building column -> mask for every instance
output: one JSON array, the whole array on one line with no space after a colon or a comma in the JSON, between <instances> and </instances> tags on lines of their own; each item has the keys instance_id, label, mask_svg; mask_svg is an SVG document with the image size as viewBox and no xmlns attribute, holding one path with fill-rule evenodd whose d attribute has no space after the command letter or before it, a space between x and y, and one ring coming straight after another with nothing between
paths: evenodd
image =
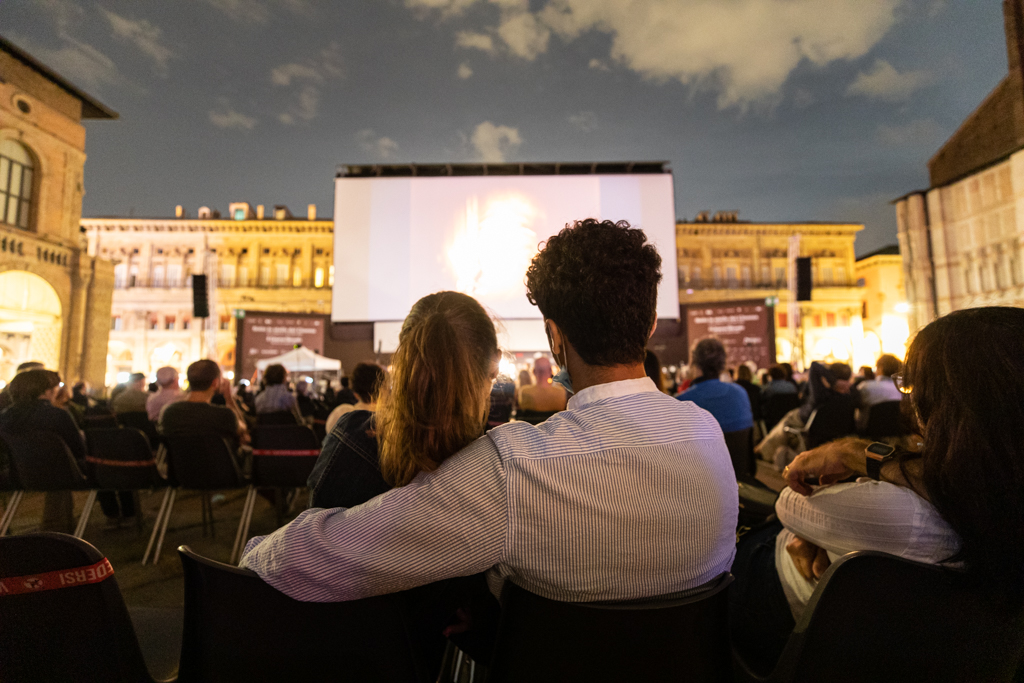
<instances>
[{"instance_id":1,"label":"building column","mask_svg":"<svg viewBox=\"0 0 1024 683\"><path fill-rule=\"evenodd\" d=\"M87 313L79 376L95 388L104 386L105 380L110 329L110 316L114 287L114 268L112 262L99 259L91 259L91 274L85 306Z\"/></svg>"}]
</instances>

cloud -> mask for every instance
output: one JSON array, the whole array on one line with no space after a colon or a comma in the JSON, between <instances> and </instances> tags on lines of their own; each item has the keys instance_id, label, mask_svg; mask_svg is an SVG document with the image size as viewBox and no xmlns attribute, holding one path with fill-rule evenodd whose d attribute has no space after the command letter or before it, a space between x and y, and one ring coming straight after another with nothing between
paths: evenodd
<instances>
[{"instance_id":1,"label":"cloud","mask_svg":"<svg viewBox=\"0 0 1024 683\"><path fill-rule=\"evenodd\" d=\"M597 129L598 125L597 117L595 113L591 111L584 111L577 114L570 115L567 119L570 124L583 132L592 132Z\"/></svg>"},{"instance_id":2,"label":"cloud","mask_svg":"<svg viewBox=\"0 0 1024 683\"><path fill-rule=\"evenodd\" d=\"M464 80L469 78L473 75L473 71L468 63L463 63L459 65L457 72L459 78Z\"/></svg>"},{"instance_id":3,"label":"cloud","mask_svg":"<svg viewBox=\"0 0 1024 683\"><path fill-rule=\"evenodd\" d=\"M321 95L320 86L329 81L339 79L344 75L340 46L335 42L328 47L322 50L314 57L303 63L294 62L281 65L272 69L270 73L271 84L280 87L293 87L297 89L294 93L286 110L277 116L278 121L285 125L293 125L301 121L309 121L317 117Z\"/></svg>"},{"instance_id":4,"label":"cloud","mask_svg":"<svg viewBox=\"0 0 1024 683\"><path fill-rule=\"evenodd\" d=\"M927 146L941 141L945 132L941 125L932 119L920 119L903 124L879 124L877 131L877 138L883 144L895 146Z\"/></svg>"},{"instance_id":5,"label":"cloud","mask_svg":"<svg viewBox=\"0 0 1024 683\"><path fill-rule=\"evenodd\" d=\"M799 109L803 109L816 103L817 99L811 92L803 89L799 89L794 93L793 102L794 106Z\"/></svg>"},{"instance_id":6,"label":"cloud","mask_svg":"<svg viewBox=\"0 0 1024 683\"><path fill-rule=\"evenodd\" d=\"M822 68L833 61L858 59L872 49L896 22L895 9L905 0L830 0L690 0L684 4L676 0L548 0L535 12L525 12L502 3L497 26L460 27L455 39L458 46L497 51L492 35L497 35L505 51L530 60L547 51L552 33L568 43L593 32L608 35L612 42L608 58L655 82L677 81L693 89L715 92L719 108L747 107L753 104L775 104L791 72L803 62ZM435 0L406 0L407 6L423 9L444 7L468 22L478 15L462 11L473 3ZM606 61L602 55L591 67L598 68Z\"/></svg>"},{"instance_id":7,"label":"cloud","mask_svg":"<svg viewBox=\"0 0 1024 683\"><path fill-rule=\"evenodd\" d=\"M546 26L533 15L528 12L520 12L505 17L498 28L498 34L513 54L524 59L532 61L540 54L546 52L551 32Z\"/></svg>"},{"instance_id":8,"label":"cloud","mask_svg":"<svg viewBox=\"0 0 1024 683\"><path fill-rule=\"evenodd\" d=\"M596 58L592 58L588 64L588 68L603 71L610 71L610 67L602 60Z\"/></svg>"},{"instance_id":9,"label":"cloud","mask_svg":"<svg viewBox=\"0 0 1024 683\"><path fill-rule=\"evenodd\" d=\"M496 125L488 120L476 126L471 137L472 145L482 161L489 163L501 163L522 144L522 140L517 128L501 125Z\"/></svg>"},{"instance_id":10,"label":"cloud","mask_svg":"<svg viewBox=\"0 0 1024 683\"><path fill-rule=\"evenodd\" d=\"M456 33L456 46L461 48L476 49L491 53L495 53L495 45L492 37L488 35L480 33L465 31Z\"/></svg>"},{"instance_id":11,"label":"cloud","mask_svg":"<svg viewBox=\"0 0 1024 683\"><path fill-rule=\"evenodd\" d=\"M451 16L461 14L463 11L477 2L477 0L405 0L405 5L411 9L420 10L440 10L444 16Z\"/></svg>"},{"instance_id":12,"label":"cloud","mask_svg":"<svg viewBox=\"0 0 1024 683\"><path fill-rule=\"evenodd\" d=\"M854 81L848 88L846 92L847 96L861 95L869 98L890 102L899 102L908 100L915 91L932 83L934 78L928 71L908 71L900 73L887 61L878 58L868 72L860 72Z\"/></svg>"},{"instance_id":13,"label":"cloud","mask_svg":"<svg viewBox=\"0 0 1024 683\"><path fill-rule=\"evenodd\" d=\"M398 143L392 139L386 136L378 137L373 129L363 129L357 133L356 138L359 145L363 152L371 155L375 158L386 160L393 158L398 151L399 147Z\"/></svg>"},{"instance_id":14,"label":"cloud","mask_svg":"<svg viewBox=\"0 0 1024 683\"><path fill-rule=\"evenodd\" d=\"M160 28L143 19L137 20L132 20L105 9L100 9L110 24L115 36L134 44L139 50L154 60L156 66L159 73L166 76L168 71L168 62L175 54L171 49L162 43L162 32Z\"/></svg>"},{"instance_id":15,"label":"cloud","mask_svg":"<svg viewBox=\"0 0 1024 683\"><path fill-rule=\"evenodd\" d=\"M269 21L279 7L297 13L309 12L310 6L306 0L205 0L208 4L224 13L234 20L239 22L265 24Z\"/></svg>"},{"instance_id":16,"label":"cloud","mask_svg":"<svg viewBox=\"0 0 1024 683\"><path fill-rule=\"evenodd\" d=\"M257 124L257 119L234 110L227 99L220 99L218 107L209 111L209 119L216 127L224 129L230 129L235 128L245 130L252 130Z\"/></svg>"},{"instance_id":17,"label":"cloud","mask_svg":"<svg viewBox=\"0 0 1024 683\"><path fill-rule=\"evenodd\" d=\"M76 85L92 93L103 93L111 86L123 86L128 83L119 72L114 62L103 53L90 45L76 40L65 34L61 34L63 44L57 48L46 48L23 36L12 34L7 36L16 44Z\"/></svg>"}]
</instances>

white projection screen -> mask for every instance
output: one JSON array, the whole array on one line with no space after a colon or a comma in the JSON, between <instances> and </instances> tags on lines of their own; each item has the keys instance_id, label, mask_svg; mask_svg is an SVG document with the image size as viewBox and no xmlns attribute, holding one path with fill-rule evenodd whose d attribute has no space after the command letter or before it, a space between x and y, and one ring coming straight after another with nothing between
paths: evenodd
<instances>
[{"instance_id":1,"label":"white projection screen","mask_svg":"<svg viewBox=\"0 0 1024 683\"><path fill-rule=\"evenodd\" d=\"M626 220L645 231L662 256L663 277L658 296L658 318L679 318L673 182L670 173L640 174L609 175L513 175L417 177L336 177L334 223L334 278L331 315L334 322L378 322L403 320L417 298L441 290L459 290L475 297L501 319L540 319L540 313L526 298L524 280L527 267L541 243L573 220L587 218Z\"/></svg>"}]
</instances>

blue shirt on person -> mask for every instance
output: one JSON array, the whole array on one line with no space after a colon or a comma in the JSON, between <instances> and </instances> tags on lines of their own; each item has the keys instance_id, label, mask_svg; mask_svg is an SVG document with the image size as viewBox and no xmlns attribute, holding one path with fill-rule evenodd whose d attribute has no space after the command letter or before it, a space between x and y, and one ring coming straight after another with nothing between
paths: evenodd
<instances>
[{"instance_id":1,"label":"blue shirt on person","mask_svg":"<svg viewBox=\"0 0 1024 683\"><path fill-rule=\"evenodd\" d=\"M721 382L718 378L706 378L702 377L694 381L691 387L676 398L681 401L691 401L711 414L716 419L724 433L742 430L753 427L752 410L747 392L739 385Z\"/></svg>"}]
</instances>

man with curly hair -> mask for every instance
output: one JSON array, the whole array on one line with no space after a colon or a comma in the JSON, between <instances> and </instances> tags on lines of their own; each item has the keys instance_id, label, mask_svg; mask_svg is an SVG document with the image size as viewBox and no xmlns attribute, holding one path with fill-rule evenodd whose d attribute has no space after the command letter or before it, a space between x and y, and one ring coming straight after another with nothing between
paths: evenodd
<instances>
[{"instance_id":1,"label":"man with curly hair","mask_svg":"<svg viewBox=\"0 0 1024 683\"><path fill-rule=\"evenodd\" d=\"M626 223L587 219L566 227L544 245L526 273L528 296L543 315L552 353L562 371L557 379L573 393L565 410L537 426L518 421L496 427L432 471L419 474L409 485L392 490L357 508L311 509L274 534L250 541L242 562L283 593L303 601L342 601L407 589L447 578L485 572L495 595L506 578L543 597L570 602L617 601L699 591L729 569L734 555L738 497L731 461L718 423L705 410L660 393L643 369L647 342L654 330L661 258L642 232Z\"/></svg>"}]
</instances>

